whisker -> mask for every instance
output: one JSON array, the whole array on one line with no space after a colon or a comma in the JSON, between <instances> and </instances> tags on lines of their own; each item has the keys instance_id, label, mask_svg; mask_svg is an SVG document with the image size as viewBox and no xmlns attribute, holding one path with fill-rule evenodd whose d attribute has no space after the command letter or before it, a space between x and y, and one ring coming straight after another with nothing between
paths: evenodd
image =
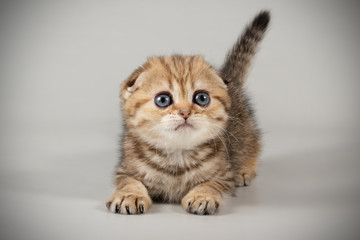
<instances>
[{"instance_id":1,"label":"whisker","mask_svg":"<svg viewBox=\"0 0 360 240\"><path fill-rule=\"evenodd\" d=\"M228 116L228 117L230 121L234 121L240 124L240 125L244 126L244 123L239 120L241 119L234 117Z\"/></svg>"},{"instance_id":2,"label":"whisker","mask_svg":"<svg viewBox=\"0 0 360 240\"><path fill-rule=\"evenodd\" d=\"M230 138L228 134L232 135L236 140L237 141L241 144L243 142L239 142L241 141L236 137L229 131L225 129L219 125L214 123L208 122L211 124L217 127L218 127L224 131L224 132L228 137L228 138L230 142Z\"/></svg>"},{"instance_id":3,"label":"whisker","mask_svg":"<svg viewBox=\"0 0 360 240\"><path fill-rule=\"evenodd\" d=\"M222 137L218 131L212 131L210 130L215 130L207 126L205 126L208 131L209 129L210 133L213 133L219 138L223 145L225 149L227 155L227 159L231 158L229 156L229 154L226 144L222 139Z\"/></svg>"}]
</instances>

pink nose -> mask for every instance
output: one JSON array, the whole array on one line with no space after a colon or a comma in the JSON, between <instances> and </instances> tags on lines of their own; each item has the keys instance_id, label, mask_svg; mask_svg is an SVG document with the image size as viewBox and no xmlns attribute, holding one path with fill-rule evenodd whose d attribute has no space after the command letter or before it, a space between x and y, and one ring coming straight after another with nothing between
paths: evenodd
<instances>
[{"instance_id":1,"label":"pink nose","mask_svg":"<svg viewBox=\"0 0 360 240\"><path fill-rule=\"evenodd\" d=\"M185 109L180 109L179 112L180 115L186 120L189 116L191 112L191 110L187 108L183 108Z\"/></svg>"}]
</instances>

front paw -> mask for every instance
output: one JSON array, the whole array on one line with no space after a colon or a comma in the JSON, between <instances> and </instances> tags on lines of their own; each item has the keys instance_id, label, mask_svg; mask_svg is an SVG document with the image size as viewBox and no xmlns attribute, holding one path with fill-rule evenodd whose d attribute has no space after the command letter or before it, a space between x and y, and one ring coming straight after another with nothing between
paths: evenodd
<instances>
[{"instance_id":1,"label":"front paw","mask_svg":"<svg viewBox=\"0 0 360 240\"><path fill-rule=\"evenodd\" d=\"M124 191L116 191L109 199L106 204L106 205L110 212L124 214L141 214L147 212L151 205L151 201L150 197L141 193L137 193Z\"/></svg>"},{"instance_id":2,"label":"front paw","mask_svg":"<svg viewBox=\"0 0 360 240\"><path fill-rule=\"evenodd\" d=\"M182 199L182 205L185 210L190 213L201 215L205 215L214 214L218 208L221 200L222 199L218 196L214 195L210 193L206 193L202 192L193 191L189 193Z\"/></svg>"}]
</instances>

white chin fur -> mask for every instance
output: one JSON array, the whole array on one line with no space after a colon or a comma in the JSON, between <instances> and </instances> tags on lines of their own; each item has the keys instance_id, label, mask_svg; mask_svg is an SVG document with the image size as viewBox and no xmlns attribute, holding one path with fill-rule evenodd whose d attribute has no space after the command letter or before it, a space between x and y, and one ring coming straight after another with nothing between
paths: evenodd
<instances>
[{"instance_id":1,"label":"white chin fur","mask_svg":"<svg viewBox=\"0 0 360 240\"><path fill-rule=\"evenodd\" d=\"M158 148L166 149L171 150L181 150L192 149L197 146L203 143L212 139L221 132L221 128L215 127L205 119L200 117L196 117L190 118L186 122L192 126L185 126L178 127L186 121L182 117L175 115L167 115L162 119L161 123L156 126L150 130L151 134L148 135L144 132L138 134L142 139Z\"/></svg>"},{"instance_id":2,"label":"white chin fur","mask_svg":"<svg viewBox=\"0 0 360 240\"><path fill-rule=\"evenodd\" d=\"M149 143L156 146L156 147L170 150L191 149L213 138L214 136L214 132L209 132L206 127L188 127L176 130L174 129L170 130L164 129L158 129L158 138L154 139L155 138L149 138L144 135L141 136Z\"/></svg>"}]
</instances>

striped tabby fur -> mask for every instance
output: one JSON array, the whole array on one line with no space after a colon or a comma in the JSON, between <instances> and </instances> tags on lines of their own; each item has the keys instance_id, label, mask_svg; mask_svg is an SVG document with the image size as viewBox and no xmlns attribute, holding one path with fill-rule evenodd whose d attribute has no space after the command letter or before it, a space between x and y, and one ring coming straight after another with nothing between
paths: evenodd
<instances>
[{"instance_id":1,"label":"striped tabby fur","mask_svg":"<svg viewBox=\"0 0 360 240\"><path fill-rule=\"evenodd\" d=\"M228 55L223 66L218 72L200 56L187 56L175 55L167 57L151 57L122 84L121 93L124 128L121 160L116 171L115 182L116 190L107 202L107 206L111 212L126 214L144 213L149 209L153 200L167 202L181 203L186 211L197 214L213 214L218 208L224 195L232 191L235 186L244 186L249 184L256 174L260 135L242 86L251 61L258 45L264 34L270 20L268 12L261 12L245 30ZM160 93L167 93L172 99L172 104L163 108L158 107L153 99ZM205 107L194 103L194 95L202 91L210 96L210 101Z\"/></svg>"}]
</instances>

